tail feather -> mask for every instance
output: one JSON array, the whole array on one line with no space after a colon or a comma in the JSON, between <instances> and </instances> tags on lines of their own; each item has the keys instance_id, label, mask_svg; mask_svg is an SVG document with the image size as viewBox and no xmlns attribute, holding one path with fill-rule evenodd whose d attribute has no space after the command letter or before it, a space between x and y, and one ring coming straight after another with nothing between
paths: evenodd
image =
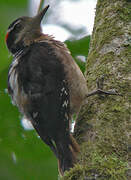
<instances>
[{"instance_id":1,"label":"tail feather","mask_svg":"<svg viewBox=\"0 0 131 180\"><path fill-rule=\"evenodd\" d=\"M78 144L75 139L72 135L71 133L70 135L71 145L74 152L75 153L81 152L80 151L80 149Z\"/></svg>"},{"instance_id":2,"label":"tail feather","mask_svg":"<svg viewBox=\"0 0 131 180\"><path fill-rule=\"evenodd\" d=\"M56 142L56 146L58 154L58 168L61 175L63 175L66 170L68 170L73 167L76 162L77 158L77 154L79 151L79 146L76 141L71 134L70 136L61 141Z\"/></svg>"}]
</instances>

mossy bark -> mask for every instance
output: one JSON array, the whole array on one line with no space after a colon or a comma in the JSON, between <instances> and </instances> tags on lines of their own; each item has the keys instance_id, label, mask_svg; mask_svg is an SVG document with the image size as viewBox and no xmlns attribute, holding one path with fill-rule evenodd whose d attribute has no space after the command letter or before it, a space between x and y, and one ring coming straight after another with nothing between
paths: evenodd
<instances>
[{"instance_id":1,"label":"mossy bark","mask_svg":"<svg viewBox=\"0 0 131 180\"><path fill-rule=\"evenodd\" d=\"M131 98L128 93L131 89L131 78L130 74L131 70L130 57L130 50L131 36L130 38L131 26L130 22L131 16L131 3L126 0L98 0L96 10L96 14L89 55L87 60L86 73L87 84L89 92L96 89L96 80L104 76L104 90L114 90L123 95L121 96L100 96L96 95L88 98L88 103L82 107L78 117L74 134L81 147L81 154L79 158L79 163L75 167L65 174L63 179L68 180L72 180L105 179L120 180L131 179L131 172L130 167L131 161L131 141L131 126L130 122L131 118L130 111L131 111L130 106Z\"/></svg>"}]
</instances>

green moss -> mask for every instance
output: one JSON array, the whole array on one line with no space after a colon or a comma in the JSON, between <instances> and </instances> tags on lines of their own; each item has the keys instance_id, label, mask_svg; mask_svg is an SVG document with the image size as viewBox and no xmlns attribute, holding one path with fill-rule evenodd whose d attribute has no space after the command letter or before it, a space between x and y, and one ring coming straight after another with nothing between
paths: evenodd
<instances>
[{"instance_id":1,"label":"green moss","mask_svg":"<svg viewBox=\"0 0 131 180\"><path fill-rule=\"evenodd\" d=\"M64 175L65 180L83 180L94 179L95 176L97 176L97 179L103 180L107 179L112 180L126 180L126 174L128 167L127 163L128 161L128 154L127 156L128 150L129 140L127 137L126 133L130 132L130 128L128 124L130 118L128 106L126 109L124 103L125 99L121 97L116 97L106 97L102 99L98 97L93 97L88 104L85 109L80 112L80 117L79 122L81 122L80 127L85 127L85 122L88 122L87 137L86 143L83 143L81 149L81 156L79 160L79 164L70 171ZM106 102L106 109L102 109L102 107ZM97 116L96 120L96 113L101 112ZM78 138L78 142L83 140ZM88 137L92 136L92 138ZM94 104L92 103L97 102Z\"/></svg>"},{"instance_id":2,"label":"green moss","mask_svg":"<svg viewBox=\"0 0 131 180\"><path fill-rule=\"evenodd\" d=\"M131 4L126 2L125 3L123 8L119 8L118 11L119 14L122 21L123 20L125 22L130 22L131 18Z\"/></svg>"},{"instance_id":3,"label":"green moss","mask_svg":"<svg viewBox=\"0 0 131 180\"><path fill-rule=\"evenodd\" d=\"M68 172L66 172L63 178L60 179L63 180L89 180L93 179L92 180L97 178L97 180L106 180L104 179L111 180L126 180L126 172L128 168L127 166L128 166L126 162L121 159L113 153L110 155L103 155L99 152L97 151L93 151L95 152L84 153L85 156L80 158L81 165L78 164ZM84 148L85 150L85 146L84 144ZM89 151L88 149L87 152Z\"/></svg>"},{"instance_id":4,"label":"green moss","mask_svg":"<svg viewBox=\"0 0 131 180\"><path fill-rule=\"evenodd\" d=\"M114 38L114 37L120 39L124 37L125 33L128 33L128 29L129 13L129 4L124 0L115 0L111 1L103 0L99 0L97 5L96 12L95 24L92 37L91 45L91 49L88 57L86 74L87 78L87 84L89 91L96 89L96 80L102 76L105 76L104 83L104 90L114 89L124 96L99 96L97 95L88 99L88 104L82 107L76 124L75 135L76 138L81 145L81 154L79 159L79 163L72 169L68 173L67 171L62 179L71 180L91 180L95 179L99 180L103 180L107 179L112 180L127 180L127 172L129 159L130 143L130 132L131 130L129 125L130 115L130 111L129 104L131 101L131 96L129 96L129 90L131 87L129 80L130 66L130 38L128 39L125 38L118 48L114 47L115 49L109 48L109 52L104 49L105 45L110 44Z\"/></svg>"},{"instance_id":5,"label":"green moss","mask_svg":"<svg viewBox=\"0 0 131 180\"><path fill-rule=\"evenodd\" d=\"M120 29L120 28L117 24L117 18L112 19L110 18L107 19L106 16L108 15L105 15L104 22L105 22L107 23L103 23L97 27L99 28L96 29L96 33L99 33L100 35L101 36L96 36L98 37L94 39L93 46L95 47L96 44L97 48L101 49L101 46L102 48L104 44L107 43L111 42L114 37L114 36L118 35L116 36L121 36L123 33L122 29ZM114 27L113 29L111 28ZM108 32L107 30L108 28Z\"/></svg>"},{"instance_id":6,"label":"green moss","mask_svg":"<svg viewBox=\"0 0 131 180\"><path fill-rule=\"evenodd\" d=\"M125 1L120 1L118 4L118 1L116 5L115 1L111 3L111 6L109 1L102 1L104 2L98 1L98 2L96 10L97 15L95 19L95 24L94 29L95 33L95 37L92 37L93 41L92 42L92 46L95 50L97 48L101 49L101 48L105 43L109 43L114 37L115 36L120 37L123 33L123 28L120 28L124 25L122 24L118 24L121 16L121 18L124 22L129 21L130 21L131 17L131 5ZM97 36L97 33L99 33L99 36ZM113 26L113 30L112 28ZM105 23L102 23L103 22Z\"/></svg>"},{"instance_id":7,"label":"green moss","mask_svg":"<svg viewBox=\"0 0 131 180\"><path fill-rule=\"evenodd\" d=\"M73 168L69 171L71 172L65 172L65 174L63 178L60 179L62 180L77 180L85 178L83 176L85 173L85 168L82 166L78 164L79 165L77 165Z\"/></svg>"},{"instance_id":8,"label":"green moss","mask_svg":"<svg viewBox=\"0 0 131 180\"><path fill-rule=\"evenodd\" d=\"M108 65L107 67L107 63L111 63L113 61L113 57L114 53L112 52L110 52L104 55L106 56L102 56L100 60L99 61L98 57L100 58L100 56L95 57L97 56L92 53L89 57L89 61L87 63L87 68L86 75L88 76L87 83L88 88L92 87L93 83L94 83L95 86L96 86L96 82L98 77L100 77L104 75L105 79L108 79L110 75L110 71ZM95 67L94 64L96 62L94 62L97 58L98 60L98 64L96 61L97 65ZM97 87L93 87L94 88L95 88Z\"/></svg>"}]
</instances>

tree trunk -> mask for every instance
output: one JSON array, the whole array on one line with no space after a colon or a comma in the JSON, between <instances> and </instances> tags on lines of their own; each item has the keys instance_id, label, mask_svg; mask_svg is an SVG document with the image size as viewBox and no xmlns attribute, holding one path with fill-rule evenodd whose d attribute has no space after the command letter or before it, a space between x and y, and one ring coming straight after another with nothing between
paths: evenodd
<instances>
[{"instance_id":1,"label":"tree trunk","mask_svg":"<svg viewBox=\"0 0 131 180\"><path fill-rule=\"evenodd\" d=\"M129 155L131 151L131 142L129 142L131 135L131 126L129 126L130 116L130 104L129 91L131 88L131 84L129 55L129 51L131 40L130 35L131 23L130 25L131 3L127 0L98 0L96 10L96 14L93 33L92 36L89 55L87 61L86 74L87 84L89 92L96 89L96 83L98 79L104 78L104 90L115 90L123 96L115 96L111 95L107 96L103 95L101 96L95 95L88 98L88 103L81 108L77 121L74 134L81 147L81 154L79 158L79 163L75 167L65 174L63 179L68 180L80 180L97 179L104 180L108 179L115 180L124 180L131 179L131 171L129 167L131 163L131 155Z\"/></svg>"}]
</instances>

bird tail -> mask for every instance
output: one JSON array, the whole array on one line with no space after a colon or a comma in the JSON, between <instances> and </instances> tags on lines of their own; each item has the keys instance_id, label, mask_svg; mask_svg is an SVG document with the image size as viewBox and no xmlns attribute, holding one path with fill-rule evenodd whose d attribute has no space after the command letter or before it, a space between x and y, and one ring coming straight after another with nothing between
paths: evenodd
<instances>
[{"instance_id":1,"label":"bird tail","mask_svg":"<svg viewBox=\"0 0 131 180\"><path fill-rule=\"evenodd\" d=\"M80 150L79 151L79 146L76 141L70 133L69 137L64 138L64 142L63 140L61 141L57 141L56 143L56 147L58 154L58 166L59 172L63 177L63 175L66 170L68 170L74 166L74 162L75 164L77 159L77 154Z\"/></svg>"},{"instance_id":2,"label":"bird tail","mask_svg":"<svg viewBox=\"0 0 131 180\"><path fill-rule=\"evenodd\" d=\"M80 151L79 146L75 139L71 134L61 135L57 136L57 138L53 139L52 139L48 137L43 136L43 135L36 126L34 126L36 130L42 139L50 148L51 149L58 160L58 165L59 173L63 176L65 171L68 170L73 167L76 162L77 158L78 151L79 153Z\"/></svg>"}]
</instances>

